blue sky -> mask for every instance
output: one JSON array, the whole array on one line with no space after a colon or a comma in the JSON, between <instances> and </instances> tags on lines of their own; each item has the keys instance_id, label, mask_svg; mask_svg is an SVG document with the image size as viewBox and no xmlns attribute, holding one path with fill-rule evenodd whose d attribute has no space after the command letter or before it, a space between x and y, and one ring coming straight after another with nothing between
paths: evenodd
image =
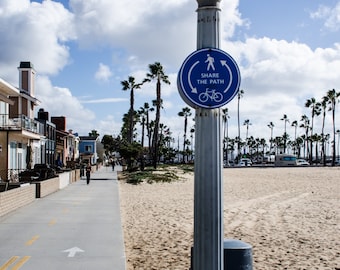
<instances>
[{"instance_id":1,"label":"blue sky","mask_svg":"<svg viewBox=\"0 0 340 270\"><path fill-rule=\"evenodd\" d=\"M129 93L123 91L120 82L133 75L137 82L142 81L146 74L148 65L157 61L162 64L171 81L171 85L162 87L164 108L161 114L161 121L171 128L174 138L183 137L183 120L176 115L186 105L179 96L176 83L177 73L184 59L196 49L196 15L197 2L193 0L128 0L122 1L100 0L39 1L19 0L1 0L0 5L0 77L14 85L18 85L18 66L20 61L32 61L37 72L36 94L41 103L41 107L50 112L50 116L67 116L67 128L84 136L94 128L102 135L120 133L122 115L129 109ZM284 122L280 120L286 113L290 121L299 120L304 113L310 117L310 110L304 107L305 101L314 96L318 101L330 89L340 90L340 0L276 0L221 0L221 48L234 57L241 71L241 88L245 93L241 101L241 124L248 118L251 123L249 135L269 139L270 131L266 124L274 122L274 135L282 135ZM139 109L146 102L152 103L155 98L155 83L145 85L135 93L135 108ZM229 137L237 137L237 101L235 99L225 106L229 109L230 120ZM321 119L316 119L316 132L320 133ZM340 117L338 108L336 125L339 129ZM328 116L326 128L331 129L331 120ZM241 128L241 137L245 137L246 127ZM295 131L291 127L288 131L292 137Z\"/></svg>"}]
</instances>

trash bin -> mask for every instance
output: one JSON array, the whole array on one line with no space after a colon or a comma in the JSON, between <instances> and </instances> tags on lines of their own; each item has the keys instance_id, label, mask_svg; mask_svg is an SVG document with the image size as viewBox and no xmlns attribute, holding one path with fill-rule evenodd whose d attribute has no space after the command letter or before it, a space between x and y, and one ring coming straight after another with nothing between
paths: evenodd
<instances>
[{"instance_id":1,"label":"trash bin","mask_svg":"<svg viewBox=\"0 0 340 270\"><path fill-rule=\"evenodd\" d=\"M234 239L224 239L223 244L223 258L224 270L253 270L252 247L251 245L242 241ZM191 247L191 264L189 270L193 270L193 247Z\"/></svg>"},{"instance_id":2,"label":"trash bin","mask_svg":"<svg viewBox=\"0 0 340 270\"><path fill-rule=\"evenodd\" d=\"M249 244L239 240L233 239L224 239L223 245L224 251L224 270L252 270L253 268L252 255L252 246Z\"/></svg>"}]
</instances>

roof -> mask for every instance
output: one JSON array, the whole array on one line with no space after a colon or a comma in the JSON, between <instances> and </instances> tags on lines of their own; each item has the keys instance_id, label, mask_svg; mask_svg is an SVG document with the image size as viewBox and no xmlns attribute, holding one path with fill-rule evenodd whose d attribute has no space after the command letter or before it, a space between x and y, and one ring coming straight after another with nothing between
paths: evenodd
<instances>
[{"instance_id":1,"label":"roof","mask_svg":"<svg viewBox=\"0 0 340 270\"><path fill-rule=\"evenodd\" d=\"M14 96L18 96L20 92L19 91L17 88L8 83L4 80L0 78L0 93L5 94L3 95Z\"/></svg>"},{"instance_id":2,"label":"roof","mask_svg":"<svg viewBox=\"0 0 340 270\"><path fill-rule=\"evenodd\" d=\"M79 136L80 140L83 141L96 141L98 137L88 136Z\"/></svg>"}]
</instances>

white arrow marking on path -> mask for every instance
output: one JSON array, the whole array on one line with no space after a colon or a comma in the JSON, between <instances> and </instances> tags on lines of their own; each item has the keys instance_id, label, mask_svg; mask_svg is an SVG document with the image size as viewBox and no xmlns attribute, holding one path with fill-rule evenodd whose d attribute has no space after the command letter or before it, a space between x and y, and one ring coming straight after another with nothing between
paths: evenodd
<instances>
[{"instance_id":1,"label":"white arrow marking on path","mask_svg":"<svg viewBox=\"0 0 340 270\"><path fill-rule=\"evenodd\" d=\"M191 73L193 69L199 62L200 61L198 61L194 63L189 70L188 74L188 78L189 86L190 86L192 90L191 92L193 93L197 93L197 89L194 87L193 87L190 79L191 77Z\"/></svg>"},{"instance_id":2,"label":"white arrow marking on path","mask_svg":"<svg viewBox=\"0 0 340 270\"><path fill-rule=\"evenodd\" d=\"M233 80L232 73L229 66L227 65L227 61L225 60L220 60L221 64L221 65L226 67L228 71L230 76L230 80L228 85L224 91L225 94L229 89L232 83L232 78Z\"/></svg>"},{"instance_id":3,"label":"white arrow marking on path","mask_svg":"<svg viewBox=\"0 0 340 270\"><path fill-rule=\"evenodd\" d=\"M61 252L65 252L69 253L68 256L69 257L74 257L77 252L83 252L85 251L77 247L73 247L73 248L68 249Z\"/></svg>"}]
</instances>

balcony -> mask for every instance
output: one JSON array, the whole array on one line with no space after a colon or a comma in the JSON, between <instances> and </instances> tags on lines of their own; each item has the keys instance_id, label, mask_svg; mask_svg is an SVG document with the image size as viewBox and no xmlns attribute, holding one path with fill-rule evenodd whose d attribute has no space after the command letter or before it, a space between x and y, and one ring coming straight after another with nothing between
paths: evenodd
<instances>
[{"instance_id":1,"label":"balcony","mask_svg":"<svg viewBox=\"0 0 340 270\"><path fill-rule=\"evenodd\" d=\"M24 131L42 135L44 134L44 125L41 123L33 119L31 119L24 115L21 115L17 118L9 118L9 114L0 114L0 130L22 131Z\"/></svg>"}]
</instances>

